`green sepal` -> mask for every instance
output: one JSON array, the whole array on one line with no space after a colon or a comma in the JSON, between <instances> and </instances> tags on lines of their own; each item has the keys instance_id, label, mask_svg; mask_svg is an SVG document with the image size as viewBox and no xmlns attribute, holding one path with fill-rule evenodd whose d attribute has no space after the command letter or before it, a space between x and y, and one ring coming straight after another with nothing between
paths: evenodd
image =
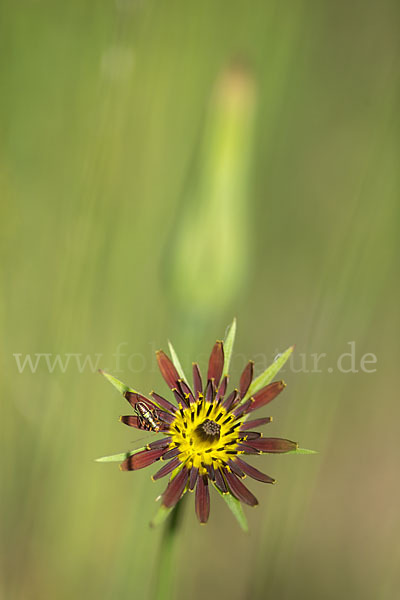
<instances>
[{"instance_id":1,"label":"green sepal","mask_svg":"<svg viewBox=\"0 0 400 600\"><path fill-rule=\"evenodd\" d=\"M100 369L99 372L101 374L123 395L128 391L134 393L140 393L128 386L111 375Z\"/></svg>"},{"instance_id":2,"label":"green sepal","mask_svg":"<svg viewBox=\"0 0 400 600\"><path fill-rule=\"evenodd\" d=\"M228 329L224 343L224 359L223 376L229 375L229 370L232 353L236 334L236 318L234 318L231 324Z\"/></svg>"},{"instance_id":3,"label":"green sepal","mask_svg":"<svg viewBox=\"0 0 400 600\"><path fill-rule=\"evenodd\" d=\"M170 514L174 507L167 507L163 505L161 505L158 510L156 514L150 523L150 527L155 527L163 523L167 518Z\"/></svg>"},{"instance_id":4,"label":"green sepal","mask_svg":"<svg viewBox=\"0 0 400 600\"><path fill-rule=\"evenodd\" d=\"M287 361L294 350L294 346L291 346L284 352L262 373L252 382L242 402L244 402L248 399L256 394L260 390L271 382L275 376Z\"/></svg>"},{"instance_id":5,"label":"green sepal","mask_svg":"<svg viewBox=\"0 0 400 600\"><path fill-rule=\"evenodd\" d=\"M225 501L236 519L240 526L243 531L248 532L248 523L241 504L239 500L238 500L233 496L229 493L222 493L220 489L214 484L215 488Z\"/></svg>"},{"instance_id":6,"label":"green sepal","mask_svg":"<svg viewBox=\"0 0 400 600\"><path fill-rule=\"evenodd\" d=\"M146 447L142 447L132 451L101 457L94 460L97 462L120 462L125 460L129 457L139 452L143 451L147 448Z\"/></svg>"},{"instance_id":7,"label":"green sepal","mask_svg":"<svg viewBox=\"0 0 400 600\"><path fill-rule=\"evenodd\" d=\"M312 454L317 454L318 452L314 450L307 449L301 448L297 448L296 450L292 450L284 454L299 454L303 455Z\"/></svg>"},{"instance_id":8,"label":"green sepal","mask_svg":"<svg viewBox=\"0 0 400 600\"><path fill-rule=\"evenodd\" d=\"M154 527L159 525L168 517L171 512L177 505L172 507L168 507L161 505L158 510L155 516L150 523L150 527ZM170 481L175 477L181 468L178 468L173 471L171 476ZM183 492L181 497L178 502L178 503L182 501L187 491L187 486Z\"/></svg>"},{"instance_id":9,"label":"green sepal","mask_svg":"<svg viewBox=\"0 0 400 600\"><path fill-rule=\"evenodd\" d=\"M169 350L170 352L172 361L181 379L188 385L190 385L189 384L186 377L178 357L171 342L169 340L168 342Z\"/></svg>"}]
</instances>

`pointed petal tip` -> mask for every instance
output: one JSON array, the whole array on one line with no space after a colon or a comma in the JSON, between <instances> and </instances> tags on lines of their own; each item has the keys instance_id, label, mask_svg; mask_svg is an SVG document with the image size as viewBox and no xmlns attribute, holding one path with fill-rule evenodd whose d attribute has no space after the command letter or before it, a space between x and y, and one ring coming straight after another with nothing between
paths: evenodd
<instances>
[{"instance_id":1,"label":"pointed petal tip","mask_svg":"<svg viewBox=\"0 0 400 600\"><path fill-rule=\"evenodd\" d=\"M248 412L259 409L267 404L277 397L286 387L286 383L282 380L278 381L275 381L268 384L255 393L252 397L253 402L250 406Z\"/></svg>"},{"instance_id":2,"label":"pointed petal tip","mask_svg":"<svg viewBox=\"0 0 400 600\"><path fill-rule=\"evenodd\" d=\"M177 382L180 377L176 368L171 360L163 350L157 350L156 353L157 360L159 368L164 379L170 389L176 387Z\"/></svg>"},{"instance_id":3,"label":"pointed petal tip","mask_svg":"<svg viewBox=\"0 0 400 600\"><path fill-rule=\"evenodd\" d=\"M213 347L209 358L207 379L210 380L214 378L217 386L218 386L223 372L224 364L224 347L223 342L220 340L215 343Z\"/></svg>"},{"instance_id":4,"label":"pointed petal tip","mask_svg":"<svg viewBox=\"0 0 400 600\"><path fill-rule=\"evenodd\" d=\"M244 398L248 391L250 386L253 379L254 371L254 361L249 360L244 368L240 377L240 381L239 385L241 398Z\"/></svg>"},{"instance_id":5,"label":"pointed petal tip","mask_svg":"<svg viewBox=\"0 0 400 600\"><path fill-rule=\"evenodd\" d=\"M258 500L246 486L242 482L236 475L232 473L228 473L226 476L227 482L231 491L232 495L238 499L239 501L251 506L254 506L258 504Z\"/></svg>"},{"instance_id":6,"label":"pointed petal tip","mask_svg":"<svg viewBox=\"0 0 400 600\"><path fill-rule=\"evenodd\" d=\"M306 449L302 448L297 445L297 447L291 451L289 453L305 455L314 454L318 454L319 452L314 450Z\"/></svg>"}]
</instances>

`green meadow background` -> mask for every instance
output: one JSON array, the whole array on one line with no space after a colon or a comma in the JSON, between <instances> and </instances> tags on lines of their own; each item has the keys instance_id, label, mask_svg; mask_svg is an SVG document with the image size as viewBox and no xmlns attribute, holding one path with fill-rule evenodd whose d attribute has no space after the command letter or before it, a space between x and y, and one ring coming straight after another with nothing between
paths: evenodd
<instances>
[{"instance_id":1,"label":"green meadow background","mask_svg":"<svg viewBox=\"0 0 400 600\"><path fill-rule=\"evenodd\" d=\"M172 341L187 373L196 359L205 370L210 349L236 315L238 326L231 382L236 383L245 359L254 358L258 372L279 352L295 342L294 360L282 373L288 385L284 393L261 414L274 415L268 433L300 441L300 446L318 450L317 456L259 456L256 465L279 481L274 487L247 480L261 505L246 510L250 531L243 534L222 499L213 492L210 521L205 527L196 522L193 496L187 499L173 563L174 587L164 592L176 599L229 598L233 600L394 599L400 585L398 334L399 327L398 230L398 7L395 2L260 1L200 2L135 0L3 1L0 11L1 85L0 103L1 409L1 559L0 598L7 600L153 598L163 529L148 528L166 481L151 482L153 468L121 474L116 463L95 463L95 458L142 446L152 435L124 427L117 418L129 412L129 405L95 370L101 366L142 392L169 393L155 366L154 351ZM315 369L312 354L325 354Z\"/></svg>"}]
</instances>

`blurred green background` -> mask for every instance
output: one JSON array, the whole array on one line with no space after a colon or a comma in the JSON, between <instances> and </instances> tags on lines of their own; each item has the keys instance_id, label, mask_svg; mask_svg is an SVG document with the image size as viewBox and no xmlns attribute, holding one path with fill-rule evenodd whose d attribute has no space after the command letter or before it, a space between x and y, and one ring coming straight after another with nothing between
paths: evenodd
<instances>
[{"instance_id":1,"label":"blurred green background","mask_svg":"<svg viewBox=\"0 0 400 600\"><path fill-rule=\"evenodd\" d=\"M96 464L93 459L143 445L143 433L121 426L117 417L130 411L128 405L95 370L103 366L137 390L168 392L155 367L154 352L171 338L187 372L195 359L205 368L208 352L236 314L238 327L232 382L236 381L245 357L255 359L259 370L292 342L297 344L292 367L285 370L286 392L262 414L274 415L269 431L320 451L316 456L264 456L256 465L279 481L275 488L249 482L261 505L248 511L250 534L243 534L222 500L213 493L210 522L201 528L195 519L192 496L187 503L176 555L174 598L291 599L393 599L399 587L399 405L396 387L399 315L396 240L398 217L398 121L397 2L351 2L159 2L139 0L49 2L4 0L1 9L0 161L2 292L0 308L1 348L2 566L0 596L6 600L92 598L150 598L157 579L157 562L162 530L147 527L157 508L154 500L166 483L149 481L152 469L121 474L116 464ZM58 363L50 370L42 356L34 370L17 362L40 353L65 361L67 354L89 355L93 362L80 367L73 355L64 371ZM353 340L358 371L345 373L337 368L337 358L349 349ZM372 352L378 359L367 374L360 367L361 356ZM312 353L326 353L315 373ZM118 345L123 356L116 366Z\"/></svg>"}]
</instances>

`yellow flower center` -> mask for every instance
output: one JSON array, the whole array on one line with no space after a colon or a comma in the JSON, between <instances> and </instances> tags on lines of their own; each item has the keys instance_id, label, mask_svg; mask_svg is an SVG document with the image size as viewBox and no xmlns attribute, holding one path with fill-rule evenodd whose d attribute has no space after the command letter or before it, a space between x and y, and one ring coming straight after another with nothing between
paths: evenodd
<instances>
[{"instance_id":1,"label":"yellow flower center","mask_svg":"<svg viewBox=\"0 0 400 600\"><path fill-rule=\"evenodd\" d=\"M232 455L237 453L238 432L241 422L236 420L236 416L227 413L226 409L216 402L210 403L201 398L188 407L180 407L175 419L170 427L170 434L172 438L171 447L176 447L180 449L179 459L190 468L194 467L199 469L200 476L207 473L206 465L211 465L215 468L225 465Z\"/></svg>"}]
</instances>

